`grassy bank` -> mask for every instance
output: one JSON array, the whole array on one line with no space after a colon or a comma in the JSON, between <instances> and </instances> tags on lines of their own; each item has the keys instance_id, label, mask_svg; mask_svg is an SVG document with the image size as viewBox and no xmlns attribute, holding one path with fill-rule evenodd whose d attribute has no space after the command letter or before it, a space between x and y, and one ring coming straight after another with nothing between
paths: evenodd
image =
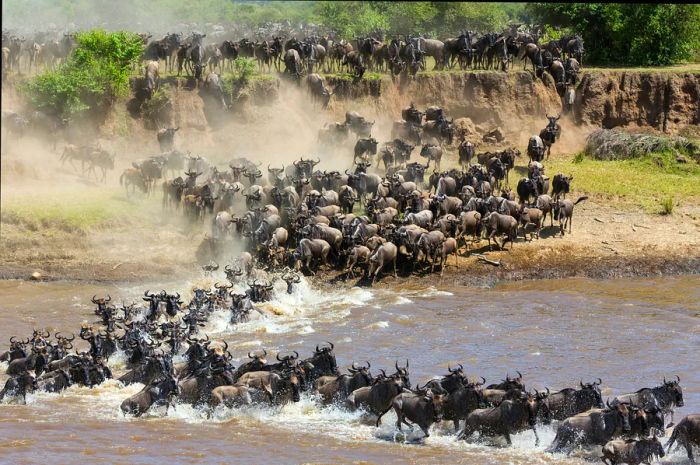
<instances>
[{"instance_id":1,"label":"grassy bank","mask_svg":"<svg viewBox=\"0 0 700 465\"><path fill-rule=\"evenodd\" d=\"M628 204L641 206L648 213L658 213L662 211L662 204L671 198L675 204L686 204L700 200L700 166L695 163L680 164L675 161L675 156L669 153L661 153L630 160L608 161L595 160L581 155L567 159L552 159L546 165L550 178L557 173L573 174L574 178L573 184L576 191L589 195L593 195L602 200L622 201Z\"/></svg>"},{"instance_id":2,"label":"grassy bank","mask_svg":"<svg viewBox=\"0 0 700 465\"><path fill-rule=\"evenodd\" d=\"M69 233L87 233L95 229L102 229L124 225L137 220L146 218L148 209L153 206L151 202L143 202L143 199L130 200L125 197L123 189L113 188L97 188L78 191L52 192L51 194L31 193L16 194L11 192L3 192L2 201L2 215L1 220L3 224L20 226L29 231L47 232L51 230L57 230Z\"/></svg>"}]
</instances>

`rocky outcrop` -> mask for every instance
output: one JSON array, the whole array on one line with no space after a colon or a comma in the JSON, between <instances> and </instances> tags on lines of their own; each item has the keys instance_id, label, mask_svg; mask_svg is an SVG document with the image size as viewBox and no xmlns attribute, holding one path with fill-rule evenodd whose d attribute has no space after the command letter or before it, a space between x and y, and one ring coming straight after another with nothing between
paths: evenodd
<instances>
[{"instance_id":1,"label":"rocky outcrop","mask_svg":"<svg viewBox=\"0 0 700 465\"><path fill-rule=\"evenodd\" d=\"M686 126L700 124L700 74L686 73L644 73L629 71L622 72L595 72L584 74L578 87L574 107L574 114L577 123L588 124L609 128L633 125L641 127L648 126L664 132L673 133Z\"/></svg>"}]
</instances>

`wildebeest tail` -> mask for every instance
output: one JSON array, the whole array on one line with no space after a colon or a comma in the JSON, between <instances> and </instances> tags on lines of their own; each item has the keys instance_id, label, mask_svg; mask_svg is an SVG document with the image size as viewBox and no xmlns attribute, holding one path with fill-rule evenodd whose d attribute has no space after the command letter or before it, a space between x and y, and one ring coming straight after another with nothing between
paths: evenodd
<instances>
[{"instance_id":1,"label":"wildebeest tail","mask_svg":"<svg viewBox=\"0 0 700 465\"><path fill-rule=\"evenodd\" d=\"M667 444L666 445L667 449L667 453L670 453L672 447L674 443L678 438L680 428L676 427L673 431L671 436Z\"/></svg>"},{"instance_id":2,"label":"wildebeest tail","mask_svg":"<svg viewBox=\"0 0 700 465\"><path fill-rule=\"evenodd\" d=\"M578 203L588 199L588 196L582 196L578 198L574 204L574 205L578 204Z\"/></svg>"}]
</instances>

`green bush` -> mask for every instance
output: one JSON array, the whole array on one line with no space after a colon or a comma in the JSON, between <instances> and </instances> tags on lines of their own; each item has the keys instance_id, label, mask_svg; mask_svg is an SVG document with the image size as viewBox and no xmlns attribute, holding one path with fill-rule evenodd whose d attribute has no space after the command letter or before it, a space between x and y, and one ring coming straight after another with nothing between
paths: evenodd
<instances>
[{"instance_id":1,"label":"green bush","mask_svg":"<svg viewBox=\"0 0 700 465\"><path fill-rule=\"evenodd\" d=\"M128 92L130 70L142 54L143 46L141 39L135 34L127 32L119 32L109 33L99 29L77 33L76 38L77 47L66 62L53 71L47 71L26 82L22 87L22 91L27 95L33 105L37 109L62 118L67 118L83 111L108 107L118 97Z\"/></svg>"},{"instance_id":2,"label":"green bush","mask_svg":"<svg viewBox=\"0 0 700 465\"><path fill-rule=\"evenodd\" d=\"M257 72L256 63L255 59L250 58L240 57L235 59L234 64L234 79L238 80L242 84L248 83L251 79Z\"/></svg>"},{"instance_id":3,"label":"green bush","mask_svg":"<svg viewBox=\"0 0 700 465\"><path fill-rule=\"evenodd\" d=\"M662 209L661 214L666 215L671 215L673 211L674 206L673 197L669 196L662 201Z\"/></svg>"},{"instance_id":4,"label":"green bush","mask_svg":"<svg viewBox=\"0 0 700 465\"><path fill-rule=\"evenodd\" d=\"M700 44L700 5L694 4L582 3L529 3L527 8L536 23L554 25L569 29L583 38L586 55L583 62L599 64L649 66L666 65L696 59Z\"/></svg>"}]
</instances>

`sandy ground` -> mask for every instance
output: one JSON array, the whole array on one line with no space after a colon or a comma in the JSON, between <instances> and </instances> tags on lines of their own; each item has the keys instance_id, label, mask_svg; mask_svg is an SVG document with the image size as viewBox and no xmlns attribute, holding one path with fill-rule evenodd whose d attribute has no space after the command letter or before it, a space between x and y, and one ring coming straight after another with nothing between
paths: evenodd
<instances>
[{"instance_id":1,"label":"sandy ground","mask_svg":"<svg viewBox=\"0 0 700 465\"><path fill-rule=\"evenodd\" d=\"M520 238L505 251L489 251L486 240L475 243L458 258L458 266L454 266L454 257L449 257L443 275L418 272L411 275L399 270L399 279L386 275L376 285L392 285L398 282L418 280L433 284L490 285L503 280L537 279L577 276L604 278L623 276L692 273L700 272L700 211L686 208L665 217L649 215L641 212L623 211L588 200L575 207L572 233L560 236L557 224L543 228L540 238L528 242ZM80 234L73 233L29 234L20 226L3 224L1 244L3 251L0 267L0 278L26 278L37 270L46 279L107 282L112 281L141 281L192 273L198 270L194 254L202 235L165 221L161 225L137 224ZM328 269L317 274L318 281L331 281L349 286L367 284L361 279L346 279L342 273ZM480 254L501 264L496 266L477 260Z\"/></svg>"}]
</instances>

